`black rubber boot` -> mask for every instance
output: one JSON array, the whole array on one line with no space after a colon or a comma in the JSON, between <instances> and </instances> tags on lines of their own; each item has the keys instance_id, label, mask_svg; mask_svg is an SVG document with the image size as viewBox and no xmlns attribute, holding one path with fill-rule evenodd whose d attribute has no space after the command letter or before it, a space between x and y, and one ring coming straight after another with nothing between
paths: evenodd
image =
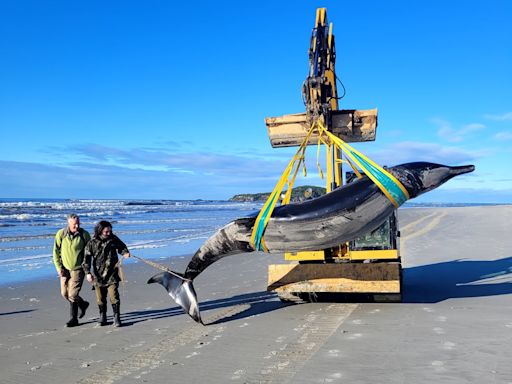
<instances>
[{"instance_id":1,"label":"black rubber boot","mask_svg":"<svg viewBox=\"0 0 512 384\"><path fill-rule=\"evenodd\" d=\"M114 326L117 327L121 327L122 325L120 318L120 304L118 303L116 304L112 304L112 306L114 314Z\"/></svg>"},{"instance_id":2,"label":"black rubber boot","mask_svg":"<svg viewBox=\"0 0 512 384\"><path fill-rule=\"evenodd\" d=\"M89 307L89 302L88 302L84 300L80 297L78 297L78 306L80 310L79 318L81 319L82 318L85 316L87 308Z\"/></svg>"},{"instance_id":3,"label":"black rubber boot","mask_svg":"<svg viewBox=\"0 0 512 384\"><path fill-rule=\"evenodd\" d=\"M98 323L100 326L104 326L107 325L107 306L104 304L100 305L98 305L99 311L99 318Z\"/></svg>"},{"instance_id":4,"label":"black rubber boot","mask_svg":"<svg viewBox=\"0 0 512 384\"><path fill-rule=\"evenodd\" d=\"M77 317L78 315L78 303L76 302L70 302L70 319L66 324L67 327L74 327L78 325L79 325Z\"/></svg>"}]
</instances>

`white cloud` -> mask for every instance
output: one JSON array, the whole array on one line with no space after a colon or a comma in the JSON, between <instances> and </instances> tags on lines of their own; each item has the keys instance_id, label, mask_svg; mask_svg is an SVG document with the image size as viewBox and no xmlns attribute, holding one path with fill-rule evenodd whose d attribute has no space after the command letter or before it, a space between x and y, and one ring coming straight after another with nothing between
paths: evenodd
<instances>
[{"instance_id":1,"label":"white cloud","mask_svg":"<svg viewBox=\"0 0 512 384\"><path fill-rule=\"evenodd\" d=\"M506 131L501 131L503 132L498 132L494 137L498 140L512 140L512 132Z\"/></svg>"},{"instance_id":2,"label":"white cloud","mask_svg":"<svg viewBox=\"0 0 512 384\"><path fill-rule=\"evenodd\" d=\"M402 163L420 161L424 161L452 165L473 162L479 158L485 156L486 150L473 151L451 146L445 146L435 143L408 141L394 143L387 147L377 151L369 150L368 153L373 160L380 164L390 166Z\"/></svg>"},{"instance_id":3,"label":"white cloud","mask_svg":"<svg viewBox=\"0 0 512 384\"><path fill-rule=\"evenodd\" d=\"M431 121L438 126L438 135L444 139L451 142L460 142L464 140L466 136L474 132L484 129L485 125L477 123L468 124L463 126L459 129L454 129L451 124L447 121L437 118L435 118Z\"/></svg>"},{"instance_id":4,"label":"white cloud","mask_svg":"<svg viewBox=\"0 0 512 384\"><path fill-rule=\"evenodd\" d=\"M289 158L281 162L274 159L265 163L265 159L251 159L253 166L249 167L249 162L240 163L240 157L221 156L211 170L204 161L201 166L193 168L193 174L169 167L149 169L148 165L113 165L101 160L84 162L75 162L60 166L22 162L0 161L0 189L4 196L91 198L146 198L193 199L197 198L210 199L226 199L237 193L252 193L272 190ZM428 161L450 165L472 162L483 154L458 148L442 146L434 143L412 142L399 142L378 151L364 151L379 164L392 166L401 163L415 161ZM310 184L324 186L325 180L320 180L316 166L316 152L308 158L308 175L306 179L298 178L296 185ZM486 195L488 185L482 185L481 196L478 201L505 201L511 194L500 193L500 200L490 194ZM236 164L231 168L222 170L222 164L229 159ZM455 194L436 201L461 201ZM182 160L193 161L193 154L183 155ZM506 180L501 180L506 187L511 184ZM471 195L471 201L476 201L475 196ZM117 151L106 151L113 154ZM323 155L320 159L323 166Z\"/></svg>"},{"instance_id":5,"label":"white cloud","mask_svg":"<svg viewBox=\"0 0 512 384\"><path fill-rule=\"evenodd\" d=\"M468 133L480 130L485 128L486 126L482 124L478 123L471 123L473 124L468 124L462 127L463 128L459 131L465 134Z\"/></svg>"},{"instance_id":6,"label":"white cloud","mask_svg":"<svg viewBox=\"0 0 512 384\"><path fill-rule=\"evenodd\" d=\"M512 121L512 112L508 112L501 115L485 115L485 118L492 120L501 121Z\"/></svg>"},{"instance_id":7,"label":"white cloud","mask_svg":"<svg viewBox=\"0 0 512 384\"><path fill-rule=\"evenodd\" d=\"M132 149L124 150L93 145L71 148L73 152L87 161L63 161L58 165L51 165L26 162L0 161L0 189L4 196L98 198L165 198L190 199L201 198L226 199L237 193L268 191L272 189L289 159L266 158L257 156L253 157L226 154L204 153L174 153L163 151Z\"/></svg>"},{"instance_id":8,"label":"white cloud","mask_svg":"<svg viewBox=\"0 0 512 384\"><path fill-rule=\"evenodd\" d=\"M250 171L241 174L193 175L180 172L137 169L103 164L89 163L76 163L66 166L59 166L22 162L0 161L0 189L4 197L52 197L75 198L139 198L156 199L160 198L173 199L226 199L238 193L252 193L271 190L279 176L274 174L266 175L259 174L254 178Z\"/></svg>"},{"instance_id":9,"label":"white cloud","mask_svg":"<svg viewBox=\"0 0 512 384\"><path fill-rule=\"evenodd\" d=\"M139 148L121 149L91 144L72 146L65 151L59 148L59 152L72 153L77 154L88 161L97 164L118 166L124 168L135 168L147 170L158 170L203 175L207 174L228 177L243 175L251 175L258 177L278 172L284 168L291 157L267 155L263 153L217 153L209 151L201 151L195 150L191 151L167 150L159 148Z\"/></svg>"}]
</instances>

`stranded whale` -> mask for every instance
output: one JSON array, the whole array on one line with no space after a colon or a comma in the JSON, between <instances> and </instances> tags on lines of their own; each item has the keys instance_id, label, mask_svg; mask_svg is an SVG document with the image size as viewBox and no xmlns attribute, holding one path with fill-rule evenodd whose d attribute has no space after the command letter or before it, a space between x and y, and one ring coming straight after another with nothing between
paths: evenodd
<instances>
[{"instance_id":1,"label":"stranded whale","mask_svg":"<svg viewBox=\"0 0 512 384\"><path fill-rule=\"evenodd\" d=\"M265 230L264 236L266 247L270 253L291 252L324 249L342 244L379 227L393 211L395 207L379 188L367 177L359 179L318 198L300 203L283 205L275 208ZM192 281L212 263L227 256L244 252L252 252L251 237L257 214L237 219L220 229L203 244L194 255L188 265L184 274L172 274L165 272L153 276L147 283L161 283L174 300L197 322L202 322ZM387 169L406 189L411 199L436 188L455 176L474 171L474 165L452 167L426 162L415 162L400 165Z\"/></svg>"}]
</instances>

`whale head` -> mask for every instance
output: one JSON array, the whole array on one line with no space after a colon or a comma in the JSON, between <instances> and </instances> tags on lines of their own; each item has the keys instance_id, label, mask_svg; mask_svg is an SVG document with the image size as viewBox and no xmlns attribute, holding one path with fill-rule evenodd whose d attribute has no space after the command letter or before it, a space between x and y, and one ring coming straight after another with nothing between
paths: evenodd
<instances>
[{"instance_id":1,"label":"whale head","mask_svg":"<svg viewBox=\"0 0 512 384\"><path fill-rule=\"evenodd\" d=\"M444 165L426 162L413 162L399 165L391 168L391 173L402 183L409 193L411 199L432 190L443 184L455 176L471 172L475 169L474 165L456 166L452 167Z\"/></svg>"}]
</instances>

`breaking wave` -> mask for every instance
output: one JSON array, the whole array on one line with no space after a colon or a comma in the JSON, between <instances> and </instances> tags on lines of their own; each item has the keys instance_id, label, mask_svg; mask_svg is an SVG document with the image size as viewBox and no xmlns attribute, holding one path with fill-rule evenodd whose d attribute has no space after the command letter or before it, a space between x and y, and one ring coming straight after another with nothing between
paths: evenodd
<instances>
[{"instance_id":1,"label":"breaking wave","mask_svg":"<svg viewBox=\"0 0 512 384\"><path fill-rule=\"evenodd\" d=\"M31 271L32 276L46 276L55 274L52 259L53 245L55 234L58 230L66 225L67 214L75 213L80 216L81 226L92 234L95 224L100 220L108 220L113 224L114 232L138 255L149 258L173 257L193 253L216 230L235 218L254 212L261 207L261 203L250 203L198 200L149 200L133 199L129 200L89 199L0 199L0 285L12 278L12 272Z\"/></svg>"}]
</instances>

